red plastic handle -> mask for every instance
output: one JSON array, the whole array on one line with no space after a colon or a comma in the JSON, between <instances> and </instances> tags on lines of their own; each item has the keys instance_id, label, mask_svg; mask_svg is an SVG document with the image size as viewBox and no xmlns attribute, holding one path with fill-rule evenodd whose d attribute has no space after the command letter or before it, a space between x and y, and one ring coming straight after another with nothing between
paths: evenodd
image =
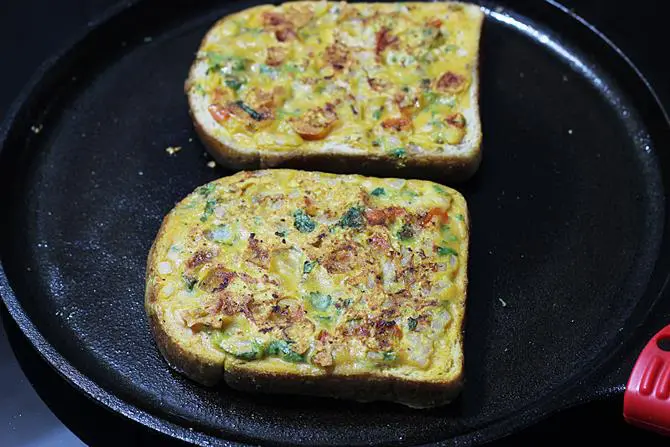
<instances>
[{"instance_id":1,"label":"red plastic handle","mask_svg":"<svg viewBox=\"0 0 670 447\"><path fill-rule=\"evenodd\" d=\"M670 324L656 334L646 346L638 358L628 382L626 391L624 395L624 417L626 421L636 426L658 432L665 435L670 436Z\"/></svg>"}]
</instances>

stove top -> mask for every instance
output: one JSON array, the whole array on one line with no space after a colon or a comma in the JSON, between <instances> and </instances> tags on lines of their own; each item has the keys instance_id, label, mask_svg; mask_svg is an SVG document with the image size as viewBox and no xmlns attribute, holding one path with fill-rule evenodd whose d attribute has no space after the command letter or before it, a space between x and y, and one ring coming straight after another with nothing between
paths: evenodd
<instances>
[{"instance_id":1,"label":"stove top","mask_svg":"<svg viewBox=\"0 0 670 447\"><path fill-rule=\"evenodd\" d=\"M20 446L75 446L84 445L82 441L75 435L60 421L35 392L30 382L22 371L12 352L4 330L0 329L0 435L3 444L9 447Z\"/></svg>"}]
</instances>

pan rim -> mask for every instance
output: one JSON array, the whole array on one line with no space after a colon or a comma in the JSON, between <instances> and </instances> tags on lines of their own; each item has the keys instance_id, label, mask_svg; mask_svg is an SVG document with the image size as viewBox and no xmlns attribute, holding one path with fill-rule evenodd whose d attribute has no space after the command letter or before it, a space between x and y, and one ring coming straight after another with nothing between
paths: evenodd
<instances>
[{"instance_id":1,"label":"pan rim","mask_svg":"<svg viewBox=\"0 0 670 447\"><path fill-rule=\"evenodd\" d=\"M27 314L9 283L1 257L0 259L0 296L12 318L35 350L60 376L94 402L137 423L163 434L190 443L214 443L220 445L238 445L235 440L228 440L186 427L163 417L157 416L140 406L120 398L112 392L108 391L78 369L50 343ZM106 25L115 17L127 13L144 0L130 0L109 8L95 20L90 22L84 30L68 41L60 50L43 62L24 86L9 108L0 128L0 155L5 148L7 138L17 118L30 98L49 75L72 51L88 39L92 31ZM575 388L577 383L569 383L567 388L550 391L545 397L520 408L510 416L503 417L484 427L454 437L451 441L468 441L475 437L479 441L491 441L501 435L495 433L499 427L504 426L512 432L528 426L549 415L546 410L566 392ZM665 124L670 126L670 118L658 96L648 80L627 55L599 30L573 11L554 0L544 0L547 4L573 19L593 33L621 58L642 82L665 120ZM670 273L664 281L658 294L644 319L646 320L670 282ZM226 435L243 442L259 442L263 439L231 434ZM664 213L667 222L668 214L667 207Z\"/></svg>"}]
</instances>

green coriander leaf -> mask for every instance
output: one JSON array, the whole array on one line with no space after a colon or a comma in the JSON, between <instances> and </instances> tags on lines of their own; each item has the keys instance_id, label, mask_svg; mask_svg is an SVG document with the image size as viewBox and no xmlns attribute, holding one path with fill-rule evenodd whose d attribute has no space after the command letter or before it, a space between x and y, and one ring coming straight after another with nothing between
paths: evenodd
<instances>
[{"instance_id":1,"label":"green coriander leaf","mask_svg":"<svg viewBox=\"0 0 670 447\"><path fill-rule=\"evenodd\" d=\"M215 190L217 184L213 183L209 183L200 187L196 190L198 194L205 196L205 197Z\"/></svg>"},{"instance_id":2,"label":"green coriander leaf","mask_svg":"<svg viewBox=\"0 0 670 447\"><path fill-rule=\"evenodd\" d=\"M365 220L361 207L352 207L343 215L338 224L342 227L346 227L358 229L362 228L365 224Z\"/></svg>"},{"instance_id":3,"label":"green coriander leaf","mask_svg":"<svg viewBox=\"0 0 670 447\"><path fill-rule=\"evenodd\" d=\"M192 291L197 282L197 279L186 275L187 274L183 274L182 276L182 280L184 281L185 286L188 291Z\"/></svg>"},{"instance_id":4,"label":"green coriander leaf","mask_svg":"<svg viewBox=\"0 0 670 447\"><path fill-rule=\"evenodd\" d=\"M308 300L313 308L319 311L323 311L327 310L330 305L332 301L332 296L328 295L318 292L310 292Z\"/></svg>"},{"instance_id":5,"label":"green coriander leaf","mask_svg":"<svg viewBox=\"0 0 670 447\"><path fill-rule=\"evenodd\" d=\"M298 73L303 72L301 68L295 64L291 63L288 63L283 65L283 70L289 73Z\"/></svg>"},{"instance_id":6,"label":"green coriander leaf","mask_svg":"<svg viewBox=\"0 0 670 447\"><path fill-rule=\"evenodd\" d=\"M206 201L203 213L200 218L200 221L203 222L207 221L208 218L212 215L214 211L214 207L216 206L216 200L211 200L211 199Z\"/></svg>"},{"instance_id":7,"label":"green coriander leaf","mask_svg":"<svg viewBox=\"0 0 670 447\"><path fill-rule=\"evenodd\" d=\"M449 247L438 247L437 251L440 256L444 256L451 255L458 256L458 252L453 249Z\"/></svg>"},{"instance_id":8,"label":"green coriander leaf","mask_svg":"<svg viewBox=\"0 0 670 447\"><path fill-rule=\"evenodd\" d=\"M243 81L236 78L226 78L224 82L226 86L236 91L240 89L244 82Z\"/></svg>"},{"instance_id":9,"label":"green coriander leaf","mask_svg":"<svg viewBox=\"0 0 670 447\"><path fill-rule=\"evenodd\" d=\"M316 228L316 224L303 210L299 209L293 213L294 221L294 227L302 233L310 233Z\"/></svg>"},{"instance_id":10,"label":"green coriander leaf","mask_svg":"<svg viewBox=\"0 0 670 447\"><path fill-rule=\"evenodd\" d=\"M266 350L267 354L271 356L280 356L283 360L294 363L301 363L305 361L304 357L291 349L287 341L283 340L275 340L269 344Z\"/></svg>"},{"instance_id":11,"label":"green coriander leaf","mask_svg":"<svg viewBox=\"0 0 670 447\"><path fill-rule=\"evenodd\" d=\"M428 90L423 93L426 100L429 104L434 104L437 100L439 96L437 93Z\"/></svg>"},{"instance_id":12,"label":"green coriander leaf","mask_svg":"<svg viewBox=\"0 0 670 447\"><path fill-rule=\"evenodd\" d=\"M384 362L395 362L397 359L397 355L395 352L391 351L385 351L387 352L383 352L383 358Z\"/></svg>"},{"instance_id":13,"label":"green coriander leaf","mask_svg":"<svg viewBox=\"0 0 670 447\"><path fill-rule=\"evenodd\" d=\"M246 60L240 57L223 55L220 53L209 51L204 54L208 60L210 66L210 70L220 70L224 68L228 69L231 71L243 71L246 66Z\"/></svg>"},{"instance_id":14,"label":"green coriander leaf","mask_svg":"<svg viewBox=\"0 0 670 447\"><path fill-rule=\"evenodd\" d=\"M416 329L418 321L416 318L410 317L409 317L407 321L408 330L413 331Z\"/></svg>"},{"instance_id":15,"label":"green coriander leaf","mask_svg":"<svg viewBox=\"0 0 670 447\"><path fill-rule=\"evenodd\" d=\"M400 240L405 241L412 239L415 236L414 231L411 225L404 223L400 230L398 231L397 236Z\"/></svg>"},{"instance_id":16,"label":"green coriander leaf","mask_svg":"<svg viewBox=\"0 0 670 447\"><path fill-rule=\"evenodd\" d=\"M315 261L305 261L304 264L303 269L303 273L305 274L309 274L314 268L317 264L319 262Z\"/></svg>"}]
</instances>

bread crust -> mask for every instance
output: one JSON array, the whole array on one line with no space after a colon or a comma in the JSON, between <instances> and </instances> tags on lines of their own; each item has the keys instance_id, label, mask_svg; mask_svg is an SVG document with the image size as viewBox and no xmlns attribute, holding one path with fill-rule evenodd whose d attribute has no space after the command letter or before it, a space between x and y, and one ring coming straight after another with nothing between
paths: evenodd
<instances>
[{"instance_id":1,"label":"bread crust","mask_svg":"<svg viewBox=\"0 0 670 447\"><path fill-rule=\"evenodd\" d=\"M467 112L467 145L461 144L464 148L460 155L437 153L427 153L413 154L400 160L388 154L380 153L362 153L358 148L342 143L327 151L309 152L301 149L282 151L263 151L256 148L242 147L232 139L216 138L197 117L196 108L197 94L189 88L196 79L195 71L198 59L192 64L185 85L185 92L188 98L189 110L196 132L206 149L218 164L235 169L295 168L346 174L351 173L379 176L407 176L419 179L430 179L453 183L465 181L474 175L482 161L482 140L481 121L479 109L479 54L472 68L472 81L469 89L471 105ZM200 48L208 41L211 33L231 16L226 16L215 23L201 41ZM478 52L480 47L479 42L483 20L483 14L479 17Z\"/></svg>"},{"instance_id":2,"label":"bread crust","mask_svg":"<svg viewBox=\"0 0 670 447\"><path fill-rule=\"evenodd\" d=\"M149 326L160 352L171 367L197 382L210 387L220 381L224 368L223 364L209 361L193 352L183 348L169 333L167 329L166 320L161 316L162 312L157 300L157 291L150 280L154 276L156 266L155 257L156 243L162 238L171 215L167 215L164 219L154 242L150 250L147 261L145 299L145 309L148 319Z\"/></svg>"}]
</instances>

